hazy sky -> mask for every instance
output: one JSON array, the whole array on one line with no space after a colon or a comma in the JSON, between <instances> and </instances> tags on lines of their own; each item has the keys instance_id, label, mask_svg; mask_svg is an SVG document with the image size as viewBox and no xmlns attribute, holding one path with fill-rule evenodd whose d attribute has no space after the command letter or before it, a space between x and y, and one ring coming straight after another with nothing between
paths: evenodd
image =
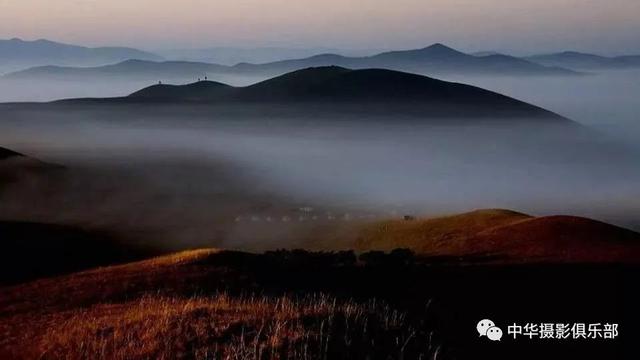
<instances>
[{"instance_id":1,"label":"hazy sky","mask_svg":"<svg viewBox=\"0 0 640 360\"><path fill-rule=\"evenodd\" d=\"M640 52L640 0L0 0L0 38L20 37L26 39L46 38L68 42L92 45L126 45L150 49L182 47L200 47L221 45L368 48L405 48L422 46L435 42L442 42L467 50L508 50L523 52L563 49L588 50L609 53Z\"/></svg>"}]
</instances>

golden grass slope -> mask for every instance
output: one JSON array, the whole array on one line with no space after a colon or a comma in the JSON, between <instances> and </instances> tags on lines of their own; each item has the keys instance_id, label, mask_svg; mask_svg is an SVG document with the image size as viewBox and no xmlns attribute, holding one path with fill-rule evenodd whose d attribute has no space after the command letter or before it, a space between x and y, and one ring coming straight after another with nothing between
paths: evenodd
<instances>
[{"instance_id":1,"label":"golden grass slope","mask_svg":"<svg viewBox=\"0 0 640 360\"><path fill-rule=\"evenodd\" d=\"M364 228L356 242L356 248L362 251L369 250L390 250L396 248L410 248L420 255L435 256L497 256L510 262L613 262L640 263L640 234L623 228L586 218L571 216L557 216L535 217L508 210L491 209L475 211L458 215L412 221L394 220L377 223Z\"/></svg>"},{"instance_id":2,"label":"golden grass slope","mask_svg":"<svg viewBox=\"0 0 640 360\"><path fill-rule=\"evenodd\" d=\"M274 359L329 359L340 353L342 358L366 358L381 352L396 356L405 351L404 344L416 336L404 312L397 311L380 301L356 302L318 293L308 293L300 296L228 295L223 291L226 282L245 289L251 294L251 287L242 285L242 274L232 268L242 267L242 262L256 255L214 250L194 250L125 265L107 267L0 289L0 359ZM413 355L426 357L432 349L427 342L414 340Z\"/></svg>"},{"instance_id":3,"label":"golden grass slope","mask_svg":"<svg viewBox=\"0 0 640 360\"><path fill-rule=\"evenodd\" d=\"M389 220L376 223L365 227L355 243L356 249L364 251L369 250L391 250L397 248L409 248L419 253L426 253L434 255L447 255L452 253L452 246L462 240L488 229L511 224L532 218L531 216L513 211L500 209L484 209L456 215L425 219L419 219L411 221L397 220Z\"/></svg>"}]
</instances>

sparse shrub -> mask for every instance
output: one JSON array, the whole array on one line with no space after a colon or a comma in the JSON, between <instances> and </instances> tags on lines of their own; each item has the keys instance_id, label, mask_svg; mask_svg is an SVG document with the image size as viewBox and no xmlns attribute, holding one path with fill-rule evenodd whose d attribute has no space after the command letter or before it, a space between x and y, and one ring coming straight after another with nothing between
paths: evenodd
<instances>
[{"instance_id":1,"label":"sparse shrub","mask_svg":"<svg viewBox=\"0 0 640 360\"><path fill-rule=\"evenodd\" d=\"M386 261L386 254L382 251L371 251L363 253L359 256L359 260L369 266L377 266L384 265Z\"/></svg>"},{"instance_id":2,"label":"sparse shrub","mask_svg":"<svg viewBox=\"0 0 640 360\"><path fill-rule=\"evenodd\" d=\"M391 251L389 256L395 264L404 265L410 265L414 263L415 259L415 254L412 250L408 249L399 248Z\"/></svg>"},{"instance_id":3,"label":"sparse shrub","mask_svg":"<svg viewBox=\"0 0 640 360\"><path fill-rule=\"evenodd\" d=\"M316 267L320 268L340 266L353 266L356 262L356 257L354 251L322 252L312 252L299 249L293 250L285 250L269 251L265 252L264 257L267 261L278 267L284 267L295 268L293 267L303 268Z\"/></svg>"},{"instance_id":4,"label":"sparse shrub","mask_svg":"<svg viewBox=\"0 0 640 360\"><path fill-rule=\"evenodd\" d=\"M396 267L401 266L409 266L415 263L415 253L409 249L399 249L401 248L392 250L389 254L382 251L371 251L360 254L359 260L368 266L392 266Z\"/></svg>"}]
</instances>

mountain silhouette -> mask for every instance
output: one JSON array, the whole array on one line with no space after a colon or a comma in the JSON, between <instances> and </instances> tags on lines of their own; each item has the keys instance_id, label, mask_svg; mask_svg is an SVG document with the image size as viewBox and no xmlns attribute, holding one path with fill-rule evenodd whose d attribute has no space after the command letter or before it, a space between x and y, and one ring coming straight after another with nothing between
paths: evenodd
<instances>
[{"instance_id":1,"label":"mountain silhouette","mask_svg":"<svg viewBox=\"0 0 640 360\"><path fill-rule=\"evenodd\" d=\"M129 95L130 98L147 99L153 100L155 99L176 100L205 101L228 95L226 94L234 88L226 84L212 81L201 81L185 85L180 85L158 84L141 90Z\"/></svg>"},{"instance_id":2,"label":"mountain silhouette","mask_svg":"<svg viewBox=\"0 0 640 360\"><path fill-rule=\"evenodd\" d=\"M505 55L493 55L480 57L467 54L438 43L421 49L385 52L377 55L366 57L348 57L332 54L324 54L302 59L281 61L263 64L238 64L234 68L242 72L257 73L281 73L314 66L341 66L354 69L369 68L381 68L429 74L465 74L540 75L577 75L574 71L553 67L547 67L514 57Z\"/></svg>"},{"instance_id":3,"label":"mountain silhouette","mask_svg":"<svg viewBox=\"0 0 640 360\"><path fill-rule=\"evenodd\" d=\"M590 70L605 69L613 69L640 68L640 55L632 55L613 57L607 57L593 54L569 51L564 52L531 56L524 59L546 66L556 66L574 69Z\"/></svg>"},{"instance_id":4,"label":"mountain silhouette","mask_svg":"<svg viewBox=\"0 0 640 360\"><path fill-rule=\"evenodd\" d=\"M184 78L195 79L199 77L204 77L208 73L218 73L228 71L226 66L204 63L181 61L168 61L164 62L148 61L132 59L115 64L96 67L88 67L42 66L12 73L5 75L5 78L12 79L28 78L49 79L83 80L96 78L109 79L119 78L131 80L136 79L148 80Z\"/></svg>"},{"instance_id":5,"label":"mountain silhouette","mask_svg":"<svg viewBox=\"0 0 640 360\"><path fill-rule=\"evenodd\" d=\"M162 60L162 57L148 52L126 47L104 47L92 48L81 46L65 44L43 39L32 41L26 41L15 38L10 40L0 40L0 69L8 69L13 70L42 65L92 66L110 64L130 59L151 60Z\"/></svg>"},{"instance_id":6,"label":"mountain silhouette","mask_svg":"<svg viewBox=\"0 0 640 360\"><path fill-rule=\"evenodd\" d=\"M388 112L399 111L418 111L421 115L470 117L475 116L536 117L560 119L564 118L545 110L509 97L473 86L443 81L419 75L383 69L353 70L335 66L304 69L285 74L247 87L234 87L215 82L205 81L180 86L158 84L138 91L125 98L107 99L103 101L150 102L196 102L233 104L234 103L276 103L283 104L310 103L329 104L334 107L347 104L367 104L372 108ZM367 112L369 108L360 108L358 112Z\"/></svg>"},{"instance_id":7,"label":"mountain silhouette","mask_svg":"<svg viewBox=\"0 0 640 360\"><path fill-rule=\"evenodd\" d=\"M171 79L192 79L218 75L253 76L271 77L311 67L338 66L353 69L379 68L431 75L447 74L536 76L543 75L578 75L579 73L562 68L545 66L522 59L505 55L473 56L453 49L441 44L436 44L431 46L416 50L392 51L364 57L350 57L334 54L322 54L300 59L285 60L261 64L240 63L234 66L229 66L199 62L179 61L158 62L154 61L126 61L113 65L85 68L52 66L36 67L8 74L6 78L23 79L34 79L57 78L82 80L99 79L109 79L120 77L143 79L153 81Z\"/></svg>"}]
</instances>

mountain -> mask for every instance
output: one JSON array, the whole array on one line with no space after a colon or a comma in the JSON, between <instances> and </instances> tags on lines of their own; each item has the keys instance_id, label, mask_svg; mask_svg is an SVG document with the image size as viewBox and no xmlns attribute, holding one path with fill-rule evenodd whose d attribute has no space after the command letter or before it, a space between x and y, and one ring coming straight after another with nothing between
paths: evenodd
<instances>
[{"instance_id":1,"label":"mountain","mask_svg":"<svg viewBox=\"0 0 640 360\"><path fill-rule=\"evenodd\" d=\"M546 66L554 66L585 70L610 69L621 69L640 68L640 55L633 55L613 57L608 57L586 53L571 51L564 52L531 56L524 59Z\"/></svg>"},{"instance_id":2,"label":"mountain","mask_svg":"<svg viewBox=\"0 0 640 360\"><path fill-rule=\"evenodd\" d=\"M285 59L294 59L307 57L330 52L345 55L359 56L373 54L379 52L374 50L351 50L327 48L295 48L273 47L248 48L226 47L211 47L213 48L195 49L181 49L160 51L160 54L169 60L175 60L213 63L231 66L240 63L261 63L277 61Z\"/></svg>"},{"instance_id":3,"label":"mountain","mask_svg":"<svg viewBox=\"0 0 640 360\"><path fill-rule=\"evenodd\" d=\"M495 51L480 51L472 53L471 54L471 55L480 57L494 55L503 55L502 53Z\"/></svg>"},{"instance_id":4,"label":"mountain","mask_svg":"<svg viewBox=\"0 0 640 360\"><path fill-rule=\"evenodd\" d=\"M544 66L514 57L499 54L480 57L466 54L440 44L436 44L425 48L416 50L383 52L377 55L364 57L350 57L334 54L323 54L301 59L279 61L261 64L242 63L232 66L186 61L155 62L151 61L127 61L114 65L84 68L52 66L36 67L8 74L4 77L12 79L43 79L52 78L82 80L109 79L121 77L141 79L152 81L175 79L185 80L224 75L270 77L312 67L337 66L355 69L379 68L433 75L445 74L492 75L513 75L517 76L530 75L579 75L576 72L560 68Z\"/></svg>"},{"instance_id":5,"label":"mountain","mask_svg":"<svg viewBox=\"0 0 640 360\"><path fill-rule=\"evenodd\" d=\"M178 85L162 84L154 85L131 94L130 98L155 100L153 99L163 99L183 101L209 101L221 97L225 97L234 87L218 82L204 80L185 85Z\"/></svg>"},{"instance_id":6,"label":"mountain","mask_svg":"<svg viewBox=\"0 0 640 360\"><path fill-rule=\"evenodd\" d=\"M132 59L115 64L96 67L89 67L83 68L79 67L47 66L36 67L25 70L12 73L5 75L5 79L49 79L72 80L109 79L144 80L154 81L168 79L190 79L195 80L200 77L204 78L207 73L217 73L227 71L227 67L220 65L194 62L176 61L158 62Z\"/></svg>"},{"instance_id":7,"label":"mountain","mask_svg":"<svg viewBox=\"0 0 640 360\"><path fill-rule=\"evenodd\" d=\"M24 69L28 67L43 65L91 66L114 63L129 59L152 60L162 60L160 56L148 52L126 47L102 47L92 48L81 46L65 44L42 39L33 41L26 41L16 38L9 40L0 40L0 69L11 70Z\"/></svg>"},{"instance_id":8,"label":"mountain","mask_svg":"<svg viewBox=\"0 0 640 360\"><path fill-rule=\"evenodd\" d=\"M493 116L498 117L539 117L559 119L563 118L545 110L500 94L468 85L443 81L419 75L389 70L375 69L354 70L333 66L299 70L246 87L232 87L221 83L206 81L180 86L158 84L138 91L125 98L104 100L106 101L149 102L185 102L228 103L270 103L293 104L297 103L340 104L369 104L371 108L360 108L360 112L374 111L395 112L399 108L388 107L388 105L404 106L404 111L411 109L419 111L420 116L471 117ZM378 109L385 105L387 109Z\"/></svg>"},{"instance_id":9,"label":"mountain","mask_svg":"<svg viewBox=\"0 0 640 360\"><path fill-rule=\"evenodd\" d=\"M499 75L577 75L576 72L560 68L544 66L511 56L497 54L479 57L463 53L441 44L435 44L422 49L385 52L377 55L366 57L348 57L332 54L324 54L302 59L281 61L263 64L238 64L233 68L245 73L266 73L271 74L282 73L308 67L333 65L356 69L367 68L382 68L426 74L476 74Z\"/></svg>"},{"instance_id":10,"label":"mountain","mask_svg":"<svg viewBox=\"0 0 640 360\"><path fill-rule=\"evenodd\" d=\"M535 217L507 210L493 209L475 211L468 213L444 217L411 221L391 220L374 224L364 228L356 243L356 248L363 251L373 249L388 250L401 247L411 249L421 254L432 256L495 256L511 261L523 262L532 261L575 262L640 262L640 234L626 229L594 220L572 216L555 216Z\"/></svg>"}]
</instances>

